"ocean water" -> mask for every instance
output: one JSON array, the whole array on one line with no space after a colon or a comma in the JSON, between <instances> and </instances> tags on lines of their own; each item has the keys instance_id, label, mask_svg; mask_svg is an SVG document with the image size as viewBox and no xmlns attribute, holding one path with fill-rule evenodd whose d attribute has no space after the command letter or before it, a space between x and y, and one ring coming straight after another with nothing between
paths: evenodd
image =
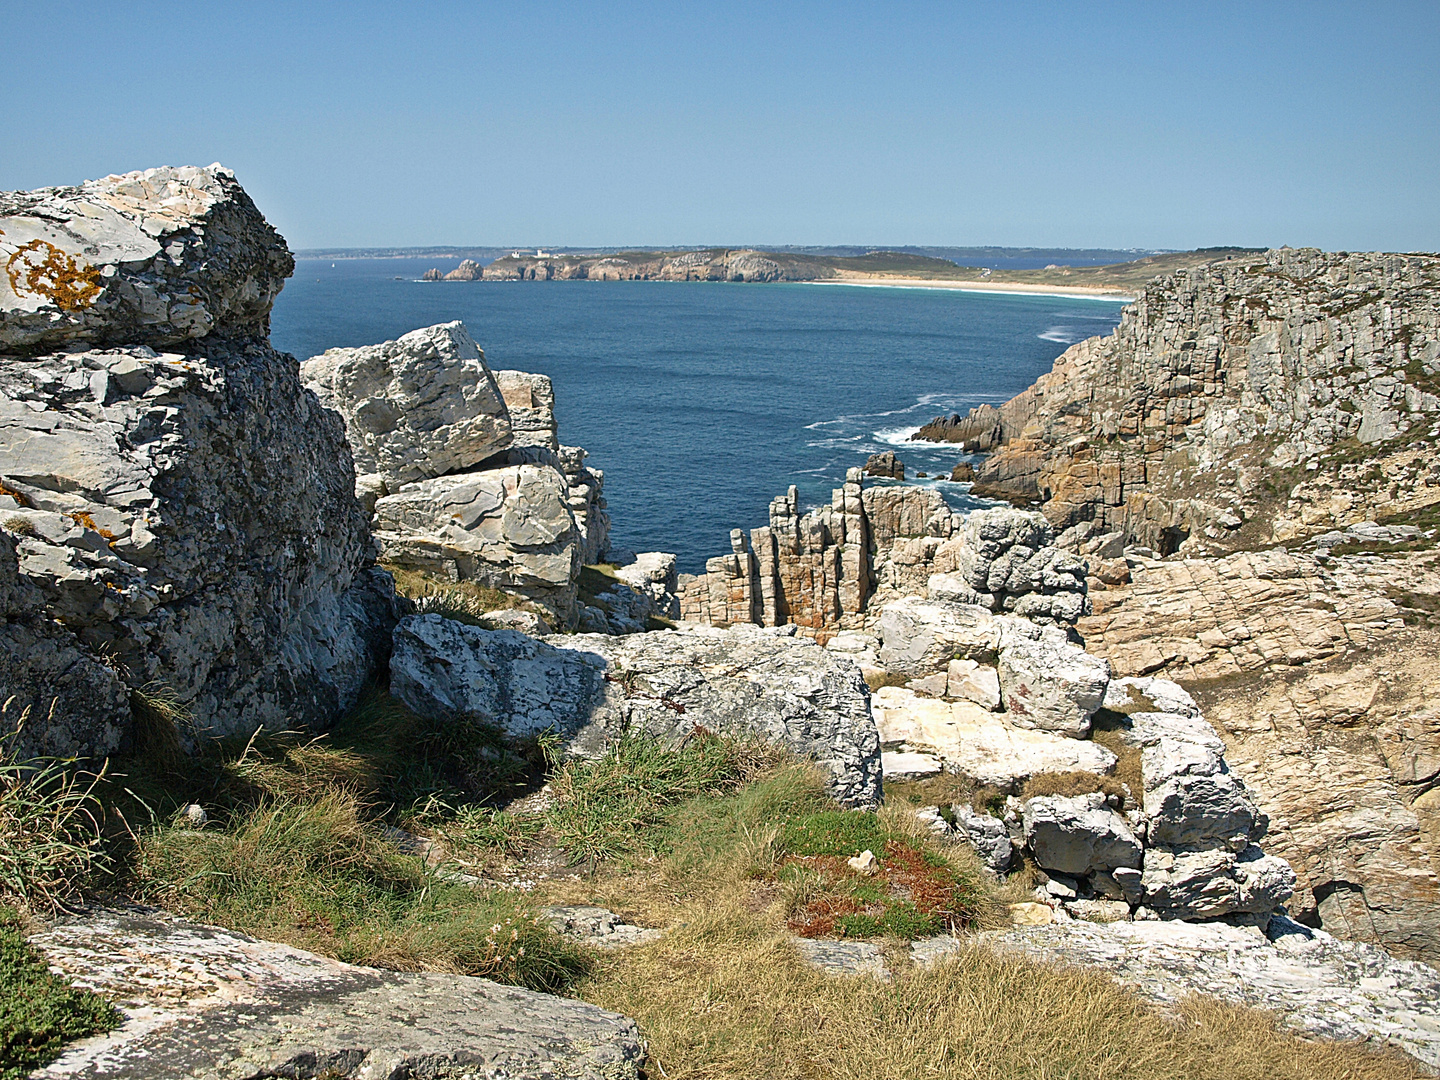
<instances>
[{"instance_id":1,"label":"ocean water","mask_svg":"<svg viewBox=\"0 0 1440 1080\"><path fill-rule=\"evenodd\" d=\"M807 506L826 502L847 471L880 450L895 449L911 473L924 469L932 478L906 481L936 486L956 509L982 505L944 477L962 456L955 448L906 442L908 436L931 417L1007 400L1033 382L1069 344L1113 329L1121 303L1078 298L819 285L631 282L425 283L417 278L434 260L302 260L275 306L271 336L277 347L304 359L331 347L373 344L426 325L461 318L493 367L541 372L553 378L561 441L588 448L590 466L604 470L615 548L676 551L683 572L701 572L706 558L729 551L728 530L765 524L769 500L794 483Z\"/></svg>"}]
</instances>

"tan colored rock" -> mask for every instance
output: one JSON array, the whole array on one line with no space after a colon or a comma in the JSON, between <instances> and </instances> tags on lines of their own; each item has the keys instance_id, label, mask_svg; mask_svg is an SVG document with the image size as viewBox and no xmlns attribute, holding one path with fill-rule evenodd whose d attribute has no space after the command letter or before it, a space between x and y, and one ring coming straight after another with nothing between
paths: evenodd
<instances>
[{"instance_id":1,"label":"tan colored rock","mask_svg":"<svg viewBox=\"0 0 1440 1080\"><path fill-rule=\"evenodd\" d=\"M514 444L518 446L541 446L557 452L560 448L554 410L554 390L549 376L512 370L502 370L493 372L495 380L509 413Z\"/></svg>"}]
</instances>

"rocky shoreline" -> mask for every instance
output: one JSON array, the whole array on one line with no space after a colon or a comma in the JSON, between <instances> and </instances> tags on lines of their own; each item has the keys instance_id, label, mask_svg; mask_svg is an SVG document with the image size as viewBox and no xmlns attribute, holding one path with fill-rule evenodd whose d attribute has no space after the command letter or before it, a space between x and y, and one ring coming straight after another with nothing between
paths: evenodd
<instances>
[{"instance_id":1,"label":"rocky shoreline","mask_svg":"<svg viewBox=\"0 0 1440 1080\"><path fill-rule=\"evenodd\" d=\"M973 792L924 807L913 823L941 843L969 848L997 879L1024 869L1036 885L995 945L1101 966L1166 967L1166 994L1221 991L1213 954L1229 934L1273 950L1255 965L1300 968L1316 1002L1356 1002L1359 967L1386 984L1345 1025L1317 1026L1301 1003L1289 1010L1306 1030L1389 1041L1435 1066L1433 969L1293 927L1285 908L1298 888L1300 914L1406 955L1435 956L1427 933L1433 716L1394 696L1371 695L1392 787L1357 782L1355 798L1378 796L1393 826L1383 839L1305 812L1292 798L1305 770L1283 774L1263 759L1271 729L1246 729L1227 698L1161 677L1304 666L1405 632L1415 601L1371 601L1402 560L1333 555L1350 543L1412 544L1425 530L1343 533L1291 573L1292 593L1356 596L1300 621L1275 600L1281 555L1229 567L1227 581L1255 582L1233 613L1198 572L1143 545L1156 528L1225 529L1213 499L1163 500L1164 443L1181 429L1143 422L1146 471L1134 513L1029 478L1087 462L1068 436L1075 391L1058 414L1039 390L1002 408L980 477L1034 491L1043 513L1006 507L957 515L929 489L867 485L857 467L825 506L805 511L793 488L699 576L677 575L672 554L610 552L602 473L558 439L548 378L495 370L456 321L298 362L268 344L269 307L292 265L283 241L221 166L130 173L71 188L0 195L0 255L14 272L0 282L0 696L31 719L22 729L28 752L98 759L136 745L157 702L187 716L179 752L220 736L330 727L373 680L438 730L475 726L517 742L541 738L555 760L592 760L625 737L646 736L672 754L699 736L748 738L814 762L839 807L874 810L889 783L942 777ZM107 911L54 925L31 939L58 970L121 1001L125 1027L67 1052L44 1075L141 1076L160 1058L181 1075L387 1075L642 1076L646 1051L634 1022L587 1005L458 976L382 973L147 912ZM1350 306L1380 358L1358 420L1337 405L1270 450L1274 468L1315 431L1380 440L1412 487L1389 504L1411 506L1430 477L1393 440L1428 429L1435 350L1426 262L1395 258L1378 269L1346 264L1364 288L1406 285L1402 320ZM1320 844L1349 839L1360 903L1388 911L1365 926L1321 864ZM463 612L397 594L391 572L462 590L491 607ZM744 252L694 264L694 273L768 274ZM1150 291L1113 340L1138 340L1159 303ZM1109 346L1087 342L1069 351L1056 370L1102 355ZM1164 407L1204 426L1197 394ZM1292 521L1310 478L1268 521ZM1405 561L1412 599L1431 564ZM821 941L805 951L833 959L852 944ZM848 863L860 875L878 863L867 849ZM1280 254L1266 264L1294 268L1310 256Z\"/></svg>"}]
</instances>

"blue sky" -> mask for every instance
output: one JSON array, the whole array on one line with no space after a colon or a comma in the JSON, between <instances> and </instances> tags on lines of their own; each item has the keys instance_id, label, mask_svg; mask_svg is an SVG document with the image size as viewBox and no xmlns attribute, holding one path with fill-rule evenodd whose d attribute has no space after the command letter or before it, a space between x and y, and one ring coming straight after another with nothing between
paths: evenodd
<instances>
[{"instance_id":1,"label":"blue sky","mask_svg":"<svg viewBox=\"0 0 1440 1080\"><path fill-rule=\"evenodd\" d=\"M261 3L0 3L6 62L0 66L0 190L56 184L159 164L225 162L295 247L434 244L973 244L1182 248L1226 244L1405 250L1440 250L1440 3L933 3Z\"/></svg>"}]
</instances>

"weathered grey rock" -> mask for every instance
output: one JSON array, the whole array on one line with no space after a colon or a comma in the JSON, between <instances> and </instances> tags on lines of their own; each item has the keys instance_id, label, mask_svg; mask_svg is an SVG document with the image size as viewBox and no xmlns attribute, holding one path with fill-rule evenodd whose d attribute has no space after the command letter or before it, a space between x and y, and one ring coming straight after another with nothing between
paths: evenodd
<instances>
[{"instance_id":1,"label":"weathered grey rock","mask_svg":"<svg viewBox=\"0 0 1440 1080\"><path fill-rule=\"evenodd\" d=\"M569 488L563 476L554 468L542 465L520 465L451 474L411 484L375 502L375 536L387 561L449 580L471 580L524 596L555 612L563 623L573 616L582 553L575 521L566 501Z\"/></svg>"},{"instance_id":2,"label":"weathered grey rock","mask_svg":"<svg viewBox=\"0 0 1440 1080\"><path fill-rule=\"evenodd\" d=\"M998 671L993 666L983 665L972 659L956 659L949 662L946 674L946 696L972 701L994 711L1002 707Z\"/></svg>"},{"instance_id":3,"label":"weathered grey rock","mask_svg":"<svg viewBox=\"0 0 1440 1080\"><path fill-rule=\"evenodd\" d=\"M1143 884L1146 905L1165 916L1187 919L1208 918L1237 913L1269 913L1282 904L1293 894L1296 878L1293 870L1285 860L1264 854L1260 848L1252 845L1238 854L1222 849L1195 851L1172 851L1153 846L1145 851Z\"/></svg>"},{"instance_id":4,"label":"weathered grey rock","mask_svg":"<svg viewBox=\"0 0 1440 1080\"><path fill-rule=\"evenodd\" d=\"M97 911L30 938L54 970L115 1000L126 1021L112 1034L80 1041L35 1076L47 1078L182 1078L329 1077L371 1080L377 1077L422 1076L445 1080L639 1080L647 1052L634 1021L583 1003L460 975L401 973L354 966L286 946L145 911Z\"/></svg>"},{"instance_id":5,"label":"weathered grey rock","mask_svg":"<svg viewBox=\"0 0 1440 1080\"><path fill-rule=\"evenodd\" d=\"M0 530L0 705L0 737L20 726L20 734L12 750L21 757L44 755L65 757L99 755L120 747L132 721L128 690L115 671L83 648L72 633L44 615L40 594L18 575L14 537Z\"/></svg>"},{"instance_id":6,"label":"weathered grey rock","mask_svg":"<svg viewBox=\"0 0 1440 1080\"><path fill-rule=\"evenodd\" d=\"M544 619L530 611L518 609L500 609L482 614L478 621L483 628L492 630L509 629L534 637L543 637L553 633L553 629Z\"/></svg>"},{"instance_id":7,"label":"weathered grey rock","mask_svg":"<svg viewBox=\"0 0 1440 1080\"><path fill-rule=\"evenodd\" d=\"M988 510L974 511L967 515L957 553L955 574L973 593L960 599L1045 622L1074 623L1086 610L1085 565L1072 555L1052 545L1052 528L1042 515L1004 506Z\"/></svg>"},{"instance_id":8,"label":"weathered grey rock","mask_svg":"<svg viewBox=\"0 0 1440 1080\"><path fill-rule=\"evenodd\" d=\"M998 875L1008 873L1015 854L1005 823L994 816L980 813L968 804L960 803L951 807L954 818L954 832L966 840L989 870Z\"/></svg>"},{"instance_id":9,"label":"weathered grey rock","mask_svg":"<svg viewBox=\"0 0 1440 1080\"><path fill-rule=\"evenodd\" d=\"M1018 727L1008 722L1006 714L993 713L970 701L949 702L922 698L909 689L884 686L872 696L872 707L881 743L930 752L944 761L945 770L1009 792L1018 792L1024 781L1037 774L1077 771L1107 774L1115 770L1116 755L1094 742Z\"/></svg>"},{"instance_id":10,"label":"weathered grey rock","mask_svg":"<svg viewBox=\"0 0 1440 1080\"><path fill-rule=\"evenodd\" d=\"M1025 954L1038 959L1072 963L1101 971L1156 1003L1171 1007L1188 995L1202 994L1279 1013L1288 1027L1319 1037L1381 1041L1400 1048L1433 1069L1440 1068L1440 972L1422 963L1394 959L1379 947L1343 941L1277 916L1270 920L1267 934L1221 923L1121 922L1102 925L1077 921L983 933L980 938L988 945Z\"/></svg>"},{"instance_id":11,"label":"weathered grey rock","mask_svg":"<svg viewBox=\"0 0 1440 1080\"><path fill-rule=\"evenodd\" d=\"M948 671L949 662L954 658L993 659L1000 643L1000 626L990 612L975 605L904 597L884 606L880 611L875 630L882 643L878 658L888 671L913 677Z\"/></svg>"},{"instance_id":12,"label":"weathered grey rock","mask_svg":"<svg viewBox=\"0 0 1440 1080\"><path fill-rule=\"evenodd\" d=\"M73 344L175 346L213 334L266 336L272 302L295 265L282 239L266 221L227 168L216 164L206 167L165 167L89 181L79 185L0 194L0 353L35 352Z\"/></svg>"},{"instance_id":13,"label":"weathered grey rock","mask_svg":"<svg viewBox=\"0 0 1440 1080\"><path fill-rule=\"evenodd\" d=\"M418 714L437 720L465 718L495 724L513 736L524 737L554 728L574 755L596 754L623 731L639 731L680 743L700 727L723 735L759 735L820 763L830 774L834 797L848 806L875 806L881 795L880 747L865 685L856 667L806 640L753 630L662 632L621 637L581 634L542 642L510 631L487 631L432 615L406 617L395 630L390 690Z\"/></svg>"},{"instance_id":14,"label":"weathered grey rock","mask_svg":"<svg viewBox=\"0 0 1440 1080\"><path fill-rule=\"evenodd\" d=\"M611 949L651 943L663 936L663 931L624 922L619 916L605 908L591 905L558 905L545 908L544 914L559 933L602 949Z\"/></svg>"},{"instance_id":15,"label":"weathered grey rock","mask_svg":"<svg viewBox=\"0 0 1440 1080\"><path fill-rule=\"evenodd\" d=\"M502 394L477 345L459 320L412 331L393 341L356 348L334 348L301 364L301 378L318 396L322 404L341 414L359 475L378 475L388 491L397 491L401 485L469 468L511 445L511 421Z\"/></svg>"},{"instance_id":16,"label":"weathered grey rock","mask_svg":"<svg viewBox=\"0 0 1440 1080\"><path fill-rule=\"evenodd\" d=\"M17 539L20 577L36 590L47 618L62 621L91 655L104 654L129 686L172 697L192 716L199 732L253 731L257 724L327 726L355 697L385 651L392 622L393 589L387 576L371 573L372 545L354 492L354 476L340 421L300 384L296 362L262 340L210 336L183 353L158 354L144 346L0 359L0 480L10 494L0 495L0 523ZM84 749L97 755L116 748L108 734Z\"/></svg>"},{"instance_id":17,"label":"weathered grey rock","mask_svg":"<svg viewBox=\"0 0 1440 1080\"><path fill-rule=\"evenodd\" d=\"M1080 738L1089 733L1092 714L1102 705L1110 675L1109 662L1088 654L1082 649L1068 642L1056 630L1032 638L1016 633L1008 633L1000 649L998 666L1002 702L1012 723Z\"/></svg>"},{"instance_id":18,"label":"weathered grey rock","mask_svg":"<svg viewBox=\"0 0 1440 1080\"><path fill-rule=\"evenodd\" d=\"M539 446L557 452L560 447L554 410L554 395L552 383L548 376L512 370L503 370L492 373L506 404L510 419L514 444L518 446Z\"/></svg>"},{"instance_id":19,"label":"weathered grey rock","mask_svg":"<svg viewBox=\"0 0 1440 1080\"><path fill-rule=\"evenodd\" d=\"M1142 864L1142 846L1123 817L1108 806L1103 793L1075 796L1042 796L1024 800L1022 810L1026 843L1042 868L1082 877L1098 871L1109 872L1118 867L1139 868Z\"/></svg>"},{"instance_id":20,"label":"weathered grey rock","mask_svg":"<svg viewBox=\"0 0 1440 1080\"><path fill-rule=\"evenodd\" d=\"M886 781L923 779L941 773L944 762L933 754L915 752L882 751L882 774Z\"/></svg>"},{"instance_id":21,"label":"weathered grey rock","mask_svg":"<svg viewBox=\"0 0 1440 1080\"><path fill-rule=\"evenodd\" d=\"M843 976L867 976L887 981L890 977L881 948L876 943L861 941L844 941L795 937L793 942L801 957L812 966L830 975Z\"/></svg>"}]
</instances>

